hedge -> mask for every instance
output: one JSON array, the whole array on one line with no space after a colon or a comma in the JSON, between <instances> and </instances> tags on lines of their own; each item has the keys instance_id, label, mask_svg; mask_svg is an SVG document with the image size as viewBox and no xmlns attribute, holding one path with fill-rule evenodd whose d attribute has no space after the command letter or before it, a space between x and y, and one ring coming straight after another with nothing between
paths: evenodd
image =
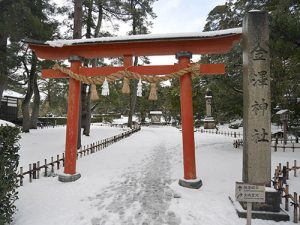
<instances>
[{"instance_id":1,"label":"hedge","mask_svg":"<svg viewBox=\"0 0 300 225\"><path fill-rule=\"evenodd\" d=\"M18 169L19 159L18 151L19 149L18 141L20 138L20 129L16 127L6 126L0 126L0 224L8 224L12 222L12 218L16 208L14 203L18 198L18 193L16 190L18 186L17 167Z\"/></svg>"}]
</instances>

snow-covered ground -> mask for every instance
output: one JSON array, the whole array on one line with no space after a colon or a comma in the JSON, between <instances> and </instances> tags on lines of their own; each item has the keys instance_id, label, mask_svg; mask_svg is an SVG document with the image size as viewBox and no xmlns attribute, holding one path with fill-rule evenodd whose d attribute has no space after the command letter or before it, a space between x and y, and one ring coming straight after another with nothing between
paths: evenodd
<instances>
[{"instance_id":1,"label":"snow-covered ground","mask_svg":"<svg viewBox=\"0 0 300 225\"><path fill-rule=\"evenodd\" d=\"M45 159L49 160L53 156L55 160L57 155L61 155L65 150L66 126L60 126L55 128L46 128L34 130L30 130L30 133L21 133L21 138L19 143L21 147L19 152L20 156L20 166L24 167L24 169L28 169L28 164L33 163L40 161L43 163ZM91 129L90 136L82 136L82 146L108 138L121 133L129 129L125 128L111 127L99 124L92 124Z\"/></svg>"},{"instance_id":2,"label":"snow-covered ground","mask_svg":"<svg viewBox=\"0 0 300 225\"><path fill-rule=\"evenodd\" d=\"M171 127L143 127L141 131L108 147L94 154L81 158L77 162L77 171L83 176L74 183L60 183L56 177L45 177L19 188L19 199L16 204L18 210L14 218L13 225L89 225L121 225L125 224L150 225L161 225L165 224L176 225L233 225L246 224L246 220L238 217L227 196L234 195L235 182L241 180L242 170L242 149L235 149L232 144L233 138L225 136L195 132L197 175L203 182L203 186L197 190L183 188L178 185L178 179L183 177L182 154L182 140L181 133L178 129ZM35 141L30 142L24 138L21 142L21 158L24 162L32 156L27 156L23 146L36 151L50 152L53 148L48 146L53 142L64 151L64 134L60 128L53 128L47 132L47 137L43 133L47 130L38 130L28 135L36 136ZM272 152L272 171L279 162L291 162L295 159L300 159L300 151L292 152ZM291 222L281 222L267 221L255 219L252 224L257 225L283 225L294 224ZM289 181L291 191L300 192L300 177L291 177ZM103 138L109 131L102 127L96 141ZM40 139L46 138L47 142L39 143Z\"/></svg>"}]
</instances>

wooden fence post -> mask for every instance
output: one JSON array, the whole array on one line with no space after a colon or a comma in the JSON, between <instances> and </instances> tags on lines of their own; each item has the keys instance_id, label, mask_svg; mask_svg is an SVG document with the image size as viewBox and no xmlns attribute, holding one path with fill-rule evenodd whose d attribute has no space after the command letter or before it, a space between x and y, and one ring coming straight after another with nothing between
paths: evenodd
<instances>
[{"instance_id":1,"label":"wooden fence post","mask_svg":"<svg viewBox=\"0 0 300 225\"><path fill-rule=\"evenodd\" d=\"M56 159L57 163L57 170L61 169L60 168L60 164L59 155L57 155L57 161Z\"/></svg>"},{"instance_id":2,"label":"wooden fence post","mask_svg":"<svg viewBox=\"0 0 300 225\"><path fill-rule=\"evenodd\" d=\"M288 211L289 211L289 185L286 185L285 188L285 210Z\"/></svg>"},{"instance_id":3,"label":"wooden fence post","mask_svg":"<svg viewBox=\"0 0 300 225\"><path fill-rule=\"evenodd\" d=\"M47 159L44 159L44 164L45 162L44 167L44 176L47 177L48 176L47 171Z\"/></svg>"},{"instance_id":4,"label":"wooden fence post","mask_svg":"<svg viewBox=\"0 0 300 225\"><path fill-rule=\"evenodd\" d=\"M280 162L278 168L279 166L279 175L280 175L282 171L281 164Z\"/></svg>"},{"instance_id":5,"label":"wooden fence post","mask_svg":"<svg viewBox=\"0 0 300 225\"><path fill-rule=\"evenodd\" d=\"M297 194L298 193L294 192L294 223L298 223L298 199Z\"/></svg>"},{"instance_id":6,"label":"wooden fence post","mask_svg":"<svg viewBox=\"0 0 300 225\"><path fill-rule=\"evenodd\" d=\"M20 167L20 186L23 186L23 167Z\"/></svg>"},{"instance_id":7,"label":"wooden fence post","mask_svg":"<svg viewBox=\"0 0 300 225\"><path fill-rule=\"evenodd\" d=\"M65 154L63 153L62 152L62 156L63 168L64 166L65 158Z\"/></svg>"},{"instance_id":8,"label":"wooden fence post","mask_svg":"<svg viewBox=\"0 0 300 225\"><path fill-rule=\"evenodd\" d=\"M32 166L33 165L29 164L29 178L30 184L32 181Z\"/></svg>"},{"instance_id":9,"label":"wooden fence post","mask_svg":"<svg viewBox=\"0 0 300 225\"><path fill-rule=\"evenodd\" d=\"M286 171L287 169L286 174L286 179L289 180L289 173L290 169L289 166L289 162L287 162L286 165Z\"/></svg>"},{"instance_id":10,"label":"wooden fence post","mask_svg":"<svg viewBox=\"0 0 300 225\"><path fill-rule=\"evenodd\" d=\"M37 161L37 179L39 179L40 175L40 161Z\"/></svg>"},{"instance_id":11,"label":"wooden fence post","mask_svg":"<svg viewBox=\"0 0 300 225\"><path fill-rule=\"evenodd\" d=\"M295 151L295 147L293 142L292 144L292 149L293 153Z\"/></svg>"},{"instance_id":12,"label":"wooden fence post","mask_svg":"<svg viewBox=\"0 0 300 225\"><path fill-rule=\"evenodd\" d=\"M283 182L285 185L286 183L287 177L286 179L287 174L287 170L286 166L283 166L282 172Z\"/></svg>"},{"instance_id":13,"label":"wooden fence post","mask_svg":"<svg viewBox=\"0 0 300 225\"><path fill-rule=\"evenodd\" d=\"M294 160L294 168L293 166L294 172L294 177L297 177L297 162L298 161Z\"/></svg>"},{"instance_id":14,"label":"wooden fence post","mask_svg":"<svg viewBox=\"0 0 300 225\"><path fill-rule=\"evenodd\" d=\"M298 213L299 217L299 222L300 220L300 204L299 206L300 202L300 197L299 195L298 203L299 215Z\"/></svg>"},{"instance_id":15,"label":"wooden fence post","mask_svg":"<svg viewBox=\"0 0 300 225\"><path fill-rule=\"evenodd\" d=\"M294 160L294 166L292 168L294 171L294 177L297 177L297 160Z\"/></svg>"},{"instance_id":16,"label":"wooden fence post","mask_svg":"<svg viewBox=\"0 0 300 225\"><path fill-rule=\"evenodd\" d=\"M52 156L51 158L51 174L55 173L54 172L54 161Z\"/></svg>"},{"instance_id":17,"label":"wooden fence post","mask_svg":"<svg viewBox=\"0 0 300 225\"><path fill-rule=\"evenodd\" d=\"M37 179L36 172L36 167L37 169L36 164L37 163L33 163L33 168L32 173L33 171L32 176L33 174L33 179Z\"/></svg>"}]
</instances>

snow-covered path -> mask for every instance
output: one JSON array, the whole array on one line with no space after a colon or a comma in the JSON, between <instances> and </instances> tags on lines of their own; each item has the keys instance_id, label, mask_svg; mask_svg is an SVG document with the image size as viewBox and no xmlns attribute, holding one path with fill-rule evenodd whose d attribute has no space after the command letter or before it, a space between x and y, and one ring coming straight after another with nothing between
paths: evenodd
<instances>
[{"instance_id":1,"label":"snow-covered path","mask_svg":"<svg viewBox=\"0 0 300 225\"><path fill-rule=\"evenodd\" d=\"M74 183L60 183L56 177L41 178L18 189L20 199L15 203L18 209L13 225L150 225L237 225L246 224L245 219L238 218L234 208L227 197L233 195L235 182L241 180L242 166L242 149L233 149L232 138L219 135L195 133L197 170L197 176L203 180L203 186L198 190L183 188L178 185L178 179L183 177L182 152L182 141L181 132L171 127L143 127L141 131L94 154L79 159L77 165L77 171L81 173L82 177ZM272 152L273 167L279 162L289 161L299 158L299 152ZM294 224L291 222L281 222L256 220L251 224L256 225L285 225ZM298 177L291 180L298 190L300 181Z\"/></svg>"},{"instance_id":2,"label":"snow-covered path","mask_svg":"<svg viewBox=\"0 0 300 225\"><path fill-rule=\"evenodd\" d=\"M87 223L91 221L93 225L104 224L158 224L179 224L179 221L174 212L168 210L170 202L173 197L173 192L169 186L172 181L170 176L172 156L177 147L166 143L168 138L163 138L157 133L150 130L148 136L153 135L156 139L147 156L140 162L129 168L122 176L121 181L111 183L108 189L94 196L90 196L85 200L90 202L91 209L96 215L98 211L98 216L90 219L88 215L84 219Z\"/></svg>"}]
</instances>

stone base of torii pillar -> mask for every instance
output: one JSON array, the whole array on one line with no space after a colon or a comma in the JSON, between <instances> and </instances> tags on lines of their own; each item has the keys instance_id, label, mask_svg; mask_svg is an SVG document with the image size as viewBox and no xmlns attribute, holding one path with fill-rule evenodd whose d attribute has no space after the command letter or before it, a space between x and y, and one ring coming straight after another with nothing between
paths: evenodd
<instances>
[{"instance_id":1,"label":"stone base of torii pillar","mask_svg":"<svg viewBox=\"0 0 300 225\"><path fill-rule=\"evenodd\" d=\"M179 179L179 182L178 182L180 186L193 189L199 189L202 185L203 184L201 179L193 179L189 180L185 179Z\"/></svg>"},{"instance_id":2,"label":"stone base of torii pillar","mask_svg":"<svg viewBox=\"0 0 300 225\"><path fill-rule=\"evenodd\" d=\"M77 174L59 174L58 176L58 180L62 182L73 182L77 180L81 177L81 174L79 173L75 173Z\"/></svg>"}]
</instances>

